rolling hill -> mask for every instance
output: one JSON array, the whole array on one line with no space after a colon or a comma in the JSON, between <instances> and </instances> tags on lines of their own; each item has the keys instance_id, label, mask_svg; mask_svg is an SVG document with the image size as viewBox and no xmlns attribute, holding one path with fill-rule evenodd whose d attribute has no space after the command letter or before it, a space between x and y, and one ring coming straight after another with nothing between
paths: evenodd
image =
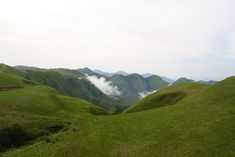
<instances>
[{"instance_id":1,"label":"rolling hill","mask_svg":"<svg viewBox=\"0 0 235 157\"><path fill-rule=\"evenodd\" d=\"M44 141L50 140L49 136L59 131L69 129L76 118L79 122L79 115L83 114L83 116L95 114L107 114L101 109L96 107L92 104L83 100L64 96L56 90L46 86L44 86L26 79L17 75L22 74L12 68L5 65L0 65L0 134L0 152L5 151L10 148L17 147L24 145L31 144L38 140L39 141Z\"/></svg>"},{"instance_id":2,"label":"rolling hill","mask_svg":"<svg viewBox=\"0 0 235 157\"><path fill-rule=\"evenodd\" d=\"M23 136L25 132L30 138L22 146L4 150L0 155L4 157L42 157L46 156L55 157L79 156L94 157L153 157L157 156L164 157L166 156L171 157L196 157L200 156L205 157L231 157L235 155L235 127L234 123L235 115L235 77L231 77L212 85L193 82L179 83L162 89L144 98L133 105L124 113L113 115L102 115L104 112L93 105L83 100L64 96L57 91L53 89L28 80L12 73L0 70L0 86L5 88L0 93L0 135L10 130L16 130ZM13 86L18 88L5 89ZM21 132L19 127L13 126L16 124L21 127Z\"/></svg>"},{"instance_id":3,"label":"rolling hill","mask_svg":"<svg viewBox=\"0 0 235 157\"><path fill-rule=\"evenodd\" d=\"M29 69L25 70L20 70L22 76L26 79L37 82L38 83L49 86L56 89L65 95L80 98L90 102L110 112L116 112L122 109L123 107L123 103L120 97L112 97L108 96L103 93L90 82L86 79L85 80L85 76L78 71L77 70L61 69L39 69L33 70L35 69L27 70Z\"/></svg>"},{"instance_id":4,"label":"rolling hill","mask_svg":"<svg viewBox=\"0 0 235 157\"><path fill-rule=\"evenodd\" d=\"M126 110L125 112L134 112L146 110L155 108L160 107L171 105L175 104L189 97L195 93L196 93L204 89L204 88L208 88L208 85L200 83L178 83L178 84L165 88L146 97L137 102Z\"/></svg>"}]
</instances>

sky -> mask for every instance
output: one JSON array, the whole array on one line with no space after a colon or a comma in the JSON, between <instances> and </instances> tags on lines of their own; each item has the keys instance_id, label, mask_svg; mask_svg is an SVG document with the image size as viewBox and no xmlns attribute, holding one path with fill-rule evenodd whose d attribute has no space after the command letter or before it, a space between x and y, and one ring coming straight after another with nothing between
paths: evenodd
<instances>
[{"instance_id":1,"label":"sky","mask_svg":"<svg viewBox=\"0 0 235 157\"><path fill-rule=\"evenodd\" d=\"M56 68L61 67L73 69L85 67L111 72L122 70L133 73L153 73L170 77L175 78L183 76L194 79L209 79L220 80L235 74L235 0L117 0L42 0L38 1L34 0L6 0L1 2L0 7L0 62L10 65L23 65L34 66L44 68Z\"/></svg>"}]
</instances>

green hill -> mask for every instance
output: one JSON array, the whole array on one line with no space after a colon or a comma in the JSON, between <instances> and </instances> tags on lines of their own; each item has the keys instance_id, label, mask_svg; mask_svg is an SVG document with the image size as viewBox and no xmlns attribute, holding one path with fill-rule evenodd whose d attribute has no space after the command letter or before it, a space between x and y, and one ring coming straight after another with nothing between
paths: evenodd
<instances>
[{"instance_id":1,"label":"green hill","mask_svg":"<svg viewBox=\"0 0 235 157\"><path fill-rule=\"evenodd\" d=\"M4 150L0 155L4 157L43 157L47 156L54 157L73 157L77 156L94 157L153 157L157 156L162 157L196 157L200 156L205 157L230 157L235 156L235 127L234 123L235 115L235 77L228 78L214 85L209 85L198 83L181 83L164 88L153 94L146 97L138 102L129 109L127 113L112 115L93 115L96 114L103 114L102 110L97 108L83 100L64 96L53 89L42 85L25 83L25 79L6 72L1 72L0 79L4 80L0 86L12 86L19 85L21 88L12 89L0 91L0 136L6 137L6 133L16 135L17 139L26 140L20 148L15 142L15 148ZM9 77L9 80L2 79L2 77Z\"/></svg>"},{"instance_id":2,"label":"green hill","mask_svg":"<svg viewBox=\"0 0 235 157\"><path fill-rule=\"evenodd\" d=\"M62 95L57 91L51 88L44 86L38 84L31 81L18 76L19 73L10 67L1 64L0 71L0 152L5 151L10 148L14 147L18 147L22 145L26 145L31 144L38 140L41 141L46 141L50 140L49 136L55 133L60 130L65 130L71 127L76 118L76 122L80 121L80 116L86 116L94 114L105 114L105 112L91 104L83 100L69 97Z\"/></svg>"},{"instance_id":3,"label":"green hill","mask_svg":"<svg viewBox=\"0 0 235 157\"><path fill-rule=\"evenodd\" d=\"M80 73L76 70L60 69L43 69L39 70L25 70L21 71L26 79L34 81L51 87L56 89L65 95L80 98L88 101L96 105L105 109L110 112L115 112L121 109L123 104L121 99L117 98L113 98L108 96L104 94L97 88L87 80L86 80L84 75Z\"/></svg>"},{"instance_id":4,"label":"green hill","mask_svg":"<svg viewBox=\"0 0 235 157\"><path fill-rule=\"evenodd\" d=\"M24 76L24 73L21 72L13 68L3 64L0 64L0 90L4 90L5 88L7 91L7 88L21 88L26 85L28 84L31 85L37 84L33 82L23 78L20 76Z\"/></svg>"},{"instance_id":5,"label":"green hill","mask_svg":"<svg viewBox=\"0 0 235 157\"><path fill-rule=\"evenodd\" d=\"M163 104L160 107L150 108L144 111L107 116L84 117L83 126L83 130L62 132L56 135L57 141L53 141L55 137L52 136L52 142L40 142L14 150L9 151L3 154L3 156L55 156L59 157L66 156L86 156L91 157L95 156L127 157L137 157L172 156L179 157L183 156L190 157L196 157L200 156L213 157L215 156L226 157L234 156L235 152L235 130L234 119L235 108L234 104L235 100L235 77L231 77L213 86L209 86L197 83L187 83L175 85L161 90L158 93L169 93L182 91L186 94L182 100L168 106ZM151 95L143 99L147 101ZM152 95L158 95L157 93Z\"/></svg>"},{"instance_id":6,"label":"green hill","mask_svg":"<svg viewBox=\"0 0 235 157\"><path fill-rule=\"evenodd\" d=\"M177 79L173 84L182 83L189 82L193 82L195 81L184 77L181 78Z\"/></svg>"},{"instance_id":7,"label":"green hill","mask_svg":"<svg viewBox=\"0 0 235 157\"><path fill-rule=\"evenodd\" d=\"M137 102L126 110L125 112L134 112L146 110L164 106L171 105L175 104L187 98L203 89L208 87L208 85L200 83L178 83L178 84L167 87L144 98Z\"/></svg>"}]
</instances>

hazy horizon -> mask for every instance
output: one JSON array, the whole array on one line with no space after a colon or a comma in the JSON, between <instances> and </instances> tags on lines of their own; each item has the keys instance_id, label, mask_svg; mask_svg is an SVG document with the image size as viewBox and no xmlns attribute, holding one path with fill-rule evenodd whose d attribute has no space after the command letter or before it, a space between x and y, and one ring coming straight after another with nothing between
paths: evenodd
<instances>
[{"instance_id":1,"label":"hazy horizon","mask_svg":"<svg viewBox=\"0 0 235 157\"><path fill-rule=\"evenodd\" d=\"M88 67L93 70L97 69L108 72L124 71L130 73L151 73L176 79L180 77L185 77L198 80L202 79L209 80L221 80L235 74L235 1L231 0L181 0L177 1L169 0L144 0L122 0L118 1L106 0L97 1L93 0L69 0L65 1L48 0L36 1L24 0L20 1L14 0L3 1L0 7L0 62L12 66L20 65L33 66L43 68L65 68L74 69Z\"/></svg>"},{"instance_id":2,"label":"hazy horizon","mask_svg":"<svg viewBox=\"0 0 235 157\"><path fill-rule=\"evenodd\" d=\"M209 77L197 76L199 77L194 77L180 76L160 75L162 74L152 73L147 71L143 73L136 72L130 71L126 71L121 69L116 71L106 71L102 69L93 68L87 67L89 66L82 67L68 68L70 67L65 68L67 67L41 67L37 66L23 65L9 65L13 67L22 66L34 68L45 69L58 69L63 68L61 69L76 70L86 68L88 68L93 71L97 70L108 73L116 73L123 72L129 74L127 75L132 74L138 74L142 75L149 74L157 75L163 77L165 77L174 81L175 81L180 78L183 78L184 77L188 79L192 79L196 81L222 81L222 80L227 78L231 76L228 76L224 78L219 78L215 79L217 78L212 79ZM0 63L0 64L4 64L5 63ZM230 75L233 76L235 75Z\"/></svg>"}]
</instances>

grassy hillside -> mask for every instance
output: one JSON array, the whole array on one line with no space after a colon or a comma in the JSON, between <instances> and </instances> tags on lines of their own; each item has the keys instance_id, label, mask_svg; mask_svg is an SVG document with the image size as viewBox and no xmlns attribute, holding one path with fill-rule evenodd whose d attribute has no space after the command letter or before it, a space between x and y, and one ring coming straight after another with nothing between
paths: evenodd
<instances>
[{"instance_id":1,"label":"grassy hillside","mask_svg":"<svg viewBox=\"0 0 235 157\"><path fill-rule=\"evenodd\" d=\"M104 94L97 88L87 80L86 80L84 75L75 70L61 69L51 69L49 70L29 70L23 71L24 73L24 77L28 79L54 88L58 90L64 94L65 95L84 99L96 105L105 109L110 112L115 112L122 108L122 103L121 99L113 98L108 96Z\"/></svg>"},{"instance_id":2,"label":"grassy hillside","mask_svg":"<svg viewBox=\"0 0 235 157\"><path fill-rule=\"evenodd\" d=\"M33 82L22 77L18 76L18 74L14 74L6 69L0 68L0 89L2 88L5 90L0 90L1 94L0 95L0 99L1 111L6 108L6 110L9 109L13 110L16 112L23 112L41 115L53 115L53 114L57 115L57 111L66 110L70 111L68 113L86 110L92 111L89 108L95 106L81 99L73 98L64 96L58 91L52 88ZM78 105L74 105L72 109L70 105L74 103L75 101ZM10 88L14 86L16 88ZM62 115L60 112L58 115ZM6 67L10 69L10 67ZM68 104L64 103L67 102Z\"/></svg>"},{"instance_id":3,"label":"grassy hillside","mask_svg":"<svg viewBox=\"0 0 235 157\"><path fill-rule=\"evenodd\" d=\"M83 100L63 96L53 89L43 86L26 84L15 78L15 81L21 83L22 88L13 89L6 91L0 91L0 135L10 130L17 130L17 134L24 135L26 132L33 140L26 141L23 146L11 149L1 153L0 155L6 157L42 157L46 156L55 157L73 157L77 156L96 157L173 157L230 157L235 156L235 127L234 123L235 115L235 77L232 77L211 86L198 83L182 83L165 88L145 98L130 108L131 113L125 113L113 115L95 115L91 113L102 113L101 111ZM13 124L17 124L22 128L25 133ZM12 84L8 82L8 87Z\"/></svg>"},{"instance_id":4,"label":"grassy hillside","mask_svg":"<svg viewBox=\"0 0 235 157\"><path fill-rule=\"evenodd\" d=\"M126 110L125 112L134 112L146 110L164 106L176 104L184 99L189 97L195 93L197 93L202 90L209 87L208 85L200 83L178 83L178 84L167 87L144 98L137 102Z\"/></svg>"},{"instance_id":5,"label":"grassy hillside","mask_svg":"<svg viewBox=\"0 0 235 157\"><path fill-rule=\"evenodd\" d=\"M11 75L13 74L6 73L0 70L0 75L1 75L0 79L0 83L2 88L5 87L13 86L16 87L20 87L24 85L23 79L19 79L19 77L17 76Z\"/></svg>"},{"instance_id":6,"label":"grassy hillside","mask_svg":"<svg viewBox=\"0 0 235 157\"><path fill-rule=\"evenodd\" d=\"M11 71L7 71L5 67L0 69L0 152L5 151L13 147L18 147L22 145L26 145L34 143L38 141L46 141L50 140L50 136L60 130L64 130L62 132L72 127L74 123L79 123L82 117L91 115L96 114L106 114L105 112L91 104L83 100L69 97L62 95L57 91L51 88L44 86L40 85L13 74Z\"/></svg>"},{"instance_id":7,"label":"grassy hillside","mask_svg":"<svg viewBox=\"0 0 235 157\"><path fill-rule=\"evenodd\" d=\"M15 70L15 69L10 67L3 64L0 64L0 90L5 90L12 88L21 88L26 85L32 85L37 84L33 82L25 79L21 77L21 76L25 75L19 71Z\"/></svg>"}]
</instances>

